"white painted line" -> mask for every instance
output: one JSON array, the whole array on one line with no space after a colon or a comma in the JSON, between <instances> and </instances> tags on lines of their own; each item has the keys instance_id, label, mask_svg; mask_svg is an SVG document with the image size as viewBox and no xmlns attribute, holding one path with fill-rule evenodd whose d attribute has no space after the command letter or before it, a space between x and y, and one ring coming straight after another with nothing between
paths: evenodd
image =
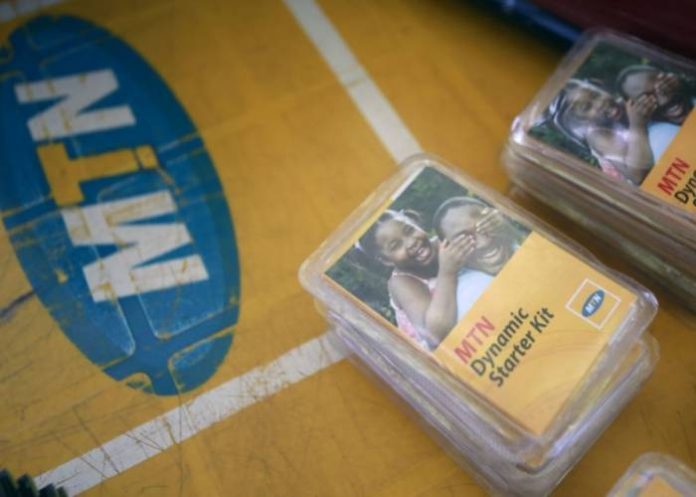
<instances>
[{"instance_id":1,"label":"white painted line","mask_svg":"<svg viewBox=\"0 0 696 497\"><path fill-rule=\"evenodd\" d=\"M267 365L230 380L183 405L117 437L75 459L41 475L37 480L40 485L51 483L65 487L71 495L76 495L159 454L178 443L297 382L311 376L343 358L341 354L329 344L327 335L322 335L290 351ZM352 99L364 117L397 163L422 149L391 105L357 60L338 32L314 0L283 0Z\"/></svg>"},{"instance_id":2,"label":"white painted line","mask_svg":"<svg viewBox=\"0 0 696 497\"><path fill-rule=\"evenodd\" d=\"M345 88L360 111L395 160L400 162L412 154L421 152L421 147L377 86L356 58L331 22L314 0L283 0L340 82Z\"/></svg>"},{"instance_id":3,"label":"white painted line","mask_svg":"<svg viewBox=\"0 0 696 497\"><path fill-rule=\"evenodd\" d=\"M266 365L252 370L202 394L188 402L115 438L83 455L39 476L36 481L41 487L50 483L65 488L70 495L76 495L163 452L173 445L188 439L201 431L266 398L320 371L343 358L327 341L326 334L305 343Z\"/></svg>"}]
</instances>

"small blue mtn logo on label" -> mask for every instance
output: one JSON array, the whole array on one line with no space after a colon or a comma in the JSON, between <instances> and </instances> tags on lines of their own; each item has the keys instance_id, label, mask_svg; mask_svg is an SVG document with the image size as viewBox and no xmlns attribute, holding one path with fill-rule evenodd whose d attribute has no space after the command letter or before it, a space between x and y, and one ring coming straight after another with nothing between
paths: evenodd
<instances>
[{"instance_id":1,"label":"small blue mtn logo on label","mask_svg":"<svg viewBox=\"0 0 696 497\"><path fill-rule=\"evenodd\" d=\"M589 296L585 302L582 307L582 313L583 317L589 317L595 314L599 310L602 305L604 301L605 293L602 289L598 289Z\"/></svg>"},{"instance_id":2,"label":"small blue mtn logo on label","mask_svg":"<svg viewBox=\"0 0 696 497\"><path fill-rule=\"evenodd\" d=\"M600 330L608 323L621 303L621 299L616 295L609 291L590 279L584 279L579 285L570 297L566 305L566 309L578 317Z\"/></svg>"}]
</instances>

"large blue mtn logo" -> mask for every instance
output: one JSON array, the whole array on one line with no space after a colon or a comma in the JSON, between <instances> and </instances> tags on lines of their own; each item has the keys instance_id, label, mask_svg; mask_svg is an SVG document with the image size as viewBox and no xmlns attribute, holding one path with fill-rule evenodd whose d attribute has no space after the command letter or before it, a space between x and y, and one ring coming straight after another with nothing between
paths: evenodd
<instances>
[{"instance_id":1,"label":"large blue mtn logo","mask_svg":"<svg viewBox=\"0 0 696 497\"><path fill-rule=\"evenodd\" d=\"M37 296L66 335L87 358L114 379L155 394L174 395L198 387L213 375L230 349L239 306L239 269L232 220L217 174L198 131L171 90L141 56L113 34L84 20L66 16L37 18L16 29L0 50L0 213L17 256Z\"/></svg>"}]
</instances>

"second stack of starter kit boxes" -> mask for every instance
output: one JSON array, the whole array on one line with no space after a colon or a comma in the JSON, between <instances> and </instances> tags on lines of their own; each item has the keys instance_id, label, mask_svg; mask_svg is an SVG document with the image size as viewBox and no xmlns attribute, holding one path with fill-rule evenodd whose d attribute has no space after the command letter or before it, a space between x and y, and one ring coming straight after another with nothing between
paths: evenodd
<instances>
[{"instance_id":1,"label":"second stack of starter kit boxes","mask_svg":"<svg viewBox=\"0 0 696 497\"><path fill-rule=\"evenodd\" d=\"M608 31L592 31L585 34L565 58L535 98L514 122L503 159L512 181L536 197L597 234L629 257L696 310L696 139L696 64L684 58L670 54L634 38Z\"/></svg>"}]
</instances>

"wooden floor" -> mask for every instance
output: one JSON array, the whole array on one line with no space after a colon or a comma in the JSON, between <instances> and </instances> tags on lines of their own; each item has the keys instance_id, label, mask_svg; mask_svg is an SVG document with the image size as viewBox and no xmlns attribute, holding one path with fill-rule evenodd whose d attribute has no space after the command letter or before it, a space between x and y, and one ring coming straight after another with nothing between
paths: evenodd
<instances>
[{"instance_id":1,"label":"wooden floor","mask_svg":"<svg viewBox=\"0 0 696 497\"><path fill-rule=\"evenodd\" d=\"M167 81L201 132L220 177L235 225L241 263L241 312L232 349L215 375L202 387L178 397L159 397L125 387L94 367L62 333L38 299L28 300L10 319L0 320L0 465L18 473L41 474L82 455L148 421L323 334L327 326L296 279L299 264L372 189L396 169L393 159L285 4L279 0L232 1L206 0L95 1L73 0L50 7L49 12L75 14L110 29L137 50ZM87 496L358 496L393 497L485 495L469 476L386 394L346 359L258 401L189 438L83 492ZM512 119L533 96L563 54L551 44L463 1L319 0L322 9L423 149L440 155L496 189L505 192L509 185L498 159ZM603 496L632 461L645 451L667 452L696 468L696 318L657 287L661 307L652 331L661 345L661 358L654 376L553 494L570 497ZM31 289L4 232L0 230L0 308ZM605 262L654 287L610 250L547 210L528 202L531 208L591 248ZM27 20L27 16L0 24L1 38Z\"/></svg>"}]
</instances>

